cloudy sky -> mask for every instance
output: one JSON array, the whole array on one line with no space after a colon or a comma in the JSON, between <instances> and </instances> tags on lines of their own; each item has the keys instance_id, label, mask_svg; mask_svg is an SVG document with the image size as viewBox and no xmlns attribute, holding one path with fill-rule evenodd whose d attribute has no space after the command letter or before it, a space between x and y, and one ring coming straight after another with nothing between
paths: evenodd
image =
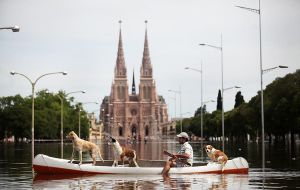
<instances>
[{"instance_id":1,"label":"cloudy sky","mask_svg":"<svg viewBox=\"0 0 300 190\"><path fill-rule=\"evenodd\" d=\"M122 30L124 51L127 68L128 83L131 87L133 69L135 71L136 83L139 83L139 72L142 60L145 26L144 20L148 20L148 36L151 60L158 93L164 96L169 106L170 117L174 117L175 112L174 94L167 90L182 90L182 113L191 112L185 116L192 115L196 109L200 106L201 76L199 72L183 69L187 67L200 69L203 62L203 100L216 99L218 90L221 86L221 63L220 52L216 49L197 45L202 42L220 47L221 34L223 38L224 70L224 88L239 85L245 100L249 101L260 89L259 52L259 31L258 14L234 7L238 5L258 9L258 0L103 0L0 0L0 27L17 25L21 27L19 34L6 30L0 30L0 96L7 96L19 94L26 97L31 94L30 83L20 76L12 76L8 73L12 70L25 74L33 80L45 73L59 71L68 71L68 76L53 75L42 78L36 85L37 91L47 88L53 93L63 89L67 92L85 90L87 94L73 94L76 101L87 102L94 101L101 102L104 97L110 93L117 52L119 25L118 21L122 20ZM280 65L288 65L289 69L278 69L264 74L264 86L270 83L277 77L281 77L300 69L300 0L261 0L262 32L262 56L264 69ZM235 96L237 89L232 89L224 92L224 110L229 110L233 108ZM99 109L97 105L87 104L84 108L88 111ZM215 110L217 103L209 103L207 107L209 112ZM177 118L179 114L179 98L177 94Z\"/></svg>"}]
</instances>

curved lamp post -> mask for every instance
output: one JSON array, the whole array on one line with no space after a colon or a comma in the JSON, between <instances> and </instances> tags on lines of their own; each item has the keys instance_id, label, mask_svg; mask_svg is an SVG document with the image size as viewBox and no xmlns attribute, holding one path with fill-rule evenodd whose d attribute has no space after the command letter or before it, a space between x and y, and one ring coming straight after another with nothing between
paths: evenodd
<instances>
[{"instance_id":1,"label":"curved lamp post","mask_svg":"<svg viewBox=\"0 0 300 190\"><path fill-rule=\"evenodd\" d=\"M208 44L202 43L198 45L202 46L206 46L219 50L221 53L221 87L222 91L221 92L222 108L222 143L223 153L224 151L224 116L223 95L224 91L223 84L223 51L222 38L222 34L221 37L221 42L220 46L216 46Z\"/></svg>"},{"instance_id":2,"label":"curved lamp post","mask_svg":"<svg viewBox=\"0 0 300 190\"><path fill-rule=\"evenodd\" d=\"M262 129L262 167L264 172L265 166L265 141L264 136L265 138L264 129L264 108L263 91L263 74L264 74L273 70L276 69L280 68L280 69L284 68L288 68L288 66L279 65L279 66L269 68L265 69L264 68L263 70L261 66L261 72L260 71L261 75L261 113Z\"/></svg>"},{"instance_id":3,"label":"curved lamp post","mask_svg":"<svg viewBox=\"0 0 300 190\"><path fill-rule=\"evenodd\" d=\"M265 165L265 153L264 128L264 111L263 92L263 74L277 68L287 68L287 66L279 66L267 69L263 69L262 60L262 47L261 23L261 4L260 0L259 1L259 8L257 9L247 7L239 6L235 6L237 7L258 14L259 18L259 40L260 58L260 76L261 100L261 128L262 132L261 136L262 140L262 165L263 171L264 173Z\"/></svg>"},{"instance_id":4,"label":"curved lamp post","mask_svg":"<svg viewBox=\"0 0 300 190\"><path fill-rule=\"evenodd\" d=\"M61 138L61 158L63 158L63 113L64 109L63 111L64 98L65 98L69 95L75 93L85 93L85 91L73 91L75 92L70 92L64 95L64 97L61 97L58 93L57 95L61 102L61 132L60 130Z\"/></svg>"},{"instance_id":5,"label":"curved lamp post","mask_svg":"<svg viewBox=\"0 0 300 190\"><path fill-rule=\"evenodd\" d=\"M224 152L225 150L225 132L224 127L225 129L224 124L224 107L223 109L224 102L223 93L228 90L235 89L235 88L237 89L242 87L236 86L231 86L233 87L223 88L222 99L222 147Z\"/></svg>"},{"instance_id":6,"label":"curved lamp post","mask_svg":"<svg viewBox=\"0 0 300 190\"><path fill-rule=\"evenodd\" d=\"M12 30L14 32L19 32L20 28L19 26L14 26L12 27L0 27L0 30L5 29Z\"/></svg>"},{"instance_id":7,"label":"curved lamp post","mask_svg":"<svg viewBox=\"0 0 300 190\"><path fill-rule=\"evenodd\" d=\"M33 163L34 155L34 100L35 86L39 79L41 79L43 77L48 75L59 74L67 75L67 72L57 72L47 73L40 76L34 81L30 79L30 78L25 75L24 74L13 71L11 71L10 74L13 75L19 75L25 77L30 83L32 87L32 141L31 139L32 147L32 161Z\"/></svg>"},{"instance_id":8,"label":"curved lamp post","mask_svg":"<svg viewBox=\"0 0 300 190\"><path fill-rule=\"evenodd\" d=\"M187 69L192 70L198 72L201 74L201 140L203 137L203 118L202 114L203 106L202 108L203 104L203 81L202 83L203 79L203 75L202 62L201 63L201 69L199 69L188 67L184 68L186 69L189 70ZM202 151L202 146L201 149Z\"/></svg>"}]
</instances>

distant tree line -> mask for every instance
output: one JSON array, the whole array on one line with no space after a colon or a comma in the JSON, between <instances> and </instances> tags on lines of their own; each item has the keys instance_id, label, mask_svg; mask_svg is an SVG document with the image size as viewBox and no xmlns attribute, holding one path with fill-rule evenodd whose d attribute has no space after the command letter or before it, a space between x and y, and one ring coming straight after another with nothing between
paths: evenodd
<instances>
[{"instance_id":1,"label":"distant tree line","mask_svg":"<svg viewBox=\"0 0 300 190\"><path fill-rule=\"evenodd\" d=\"M31 139L31 115L32 111L31 109L32 101L30 96L24 98L19 95L3 97L0 98L0 139L8 137L14 136L17 141L20 138L27 138ZM47 90L42 90L36 94L35 101L35 139L60 139L61 119L61 102L57 94L50 93L47 93ZM79 116L78 112L80 107L80 105L74 103L74 98L66 99L64 92L60 91L58 94L60 97L64 97L63 111L64 123L63 125L64 129L64 137L69 131L73 130L77 133L78 132ZM86 116L87 113L81 109L81 137L87 137L88 135L89 122Z\"/></svg>"},{"instance_id":2,"label":"distant tree line","mask_svg":"<svg viewBox=\"0 0 300 190\"><path fill-rule=\"evenodd\" d=\"M278 78L268 85L264 91L265 136L271 141L273 136L275 140L284 140L287 134L291 134L291 140L294 141L295 135L300 134L300 70L297 70L294 74L289 74L282 78ZM234 109L225 112L225 136L232 140L238 140L245 141L248 134L252 140L256 140L256 138L261 136L261 109L260 90L249 102L245 102L241 92L236 93ZM19 95L14 96L0 97L0 139L14 135L17 140L24 137L31 138L31 96L23 97ZM57 94L49 93L45 89L36 94L35 101L35 139L60 139L60 118L61 104L60 100L57 96ZM194 117L183 119L183 130L196 135L200 137L201 131L201 108L203 112L203 133L205 138L222 136L222 121L221 116L222 102L221 93L219 90L217 98L217 109L211 113L206 111L206 106L201 107L196 110ZM78 133L78 113L80 106L75 104L73 98L66 99L64 92L60 91L58 94L64 98L64 137L71 129ZM85 111L81 111L81 137L88 137L89 122ZM180 129L179 122L177 125L177 133Z\"/></svg>"},{"instance_id":3,"label":"distant tree line","mask_svg":"<svg viewBox=\"0 0 300 190\"><path fill-rule=\"evenodd\" d=\"M300 70L297 70L294 74L289 74L282 78L278 78L268 85L264 91L264 105L265 127L265 135L268 140L284 140L287 134L291 134L291 140L294 142L295 135L300 134ZM240 91L236 95L234 109L228 111L224 114L225 130L225 136L232 140L241 140L243 141L247 139L247 134L250 134L251 141L261 137L261 105L260 92L249 101L246 104ZM218 137L222 136L221 111L222 107L221 102L222 101L220 92L219 90L217 100L217 109L211 113L207 112L205 106L198 108L192 118L187 118L183 120L183 129L198 136L200 136L201 109L203 109L203 134L206 139L209 137ZM181 126L177 123L177 131Z\"/></svg>"}]
</instances>

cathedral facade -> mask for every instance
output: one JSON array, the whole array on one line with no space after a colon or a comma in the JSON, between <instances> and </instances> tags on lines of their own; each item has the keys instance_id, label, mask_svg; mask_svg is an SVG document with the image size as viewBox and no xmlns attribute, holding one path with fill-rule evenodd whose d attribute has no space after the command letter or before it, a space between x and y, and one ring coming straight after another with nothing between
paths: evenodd
<instances>
[{"instance_id":1,"label":"cathedral facade","mask_svg":"<svg viewBox=\"0 0 300 190\"><path fill-rule=\"evenodd\" d=\"M109 96L105 96L100 107L100 118L104 125L104 132L117 138L120 139L131 137L135 137L140 139L149 138L155 139L161 135L164 129L166 129L168 125L168 112L167 105L164 98L157 94L155 82L153 78L153 71L150 58L147 33L147 28L145 34L143 56L140 70L139 90L137 94L135 82L134 72L130 94L127 78L127 70L125 62L122 39L121 29L120 28L119 36L118 49L116 63L114 71L114 78L111 87L111 92Z\"/></svg>"}]
</instances>

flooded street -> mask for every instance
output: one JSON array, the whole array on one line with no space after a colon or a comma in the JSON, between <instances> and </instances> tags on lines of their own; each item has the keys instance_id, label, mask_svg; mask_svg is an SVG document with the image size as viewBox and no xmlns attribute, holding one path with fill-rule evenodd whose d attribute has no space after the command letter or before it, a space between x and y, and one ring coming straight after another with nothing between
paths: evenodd
<instances>
[{"instance_id":1,"label":"flooded street","mask_svg":"<svg viewBox=\"0 0 300 190\"><path fill-rule=\"evenodd\" d=\"M222 175L218 174L176 175L170 175L170 178L166 179L159 175L103 175L81 176L58 175L46 176L36 175L33 180L31 169L31 144L0 144L1 148L0 161L0 185L1 189L270 189L279 188L292 189L300 187L300 162L299 153L300 147L297 143L294 151L291 150L288 144L279 143L270 145L266 143L266 168L263 174L261 167L261 144L257 143L233 144L226 144L225 149L229 158L241 156L245 158L249 163L249 174L226 174ZM179 146L175 141L169 141L167 142L154 142L130 144L137 152L139 159L161 160L165 160L168 158L162 154L163 150L167 150L174 153ZM42 153L54 157L60 157L60 144L56 143L36 143L36 154ZM191 142L194 152L194 162L208 162L205 152L201 158L201 143L197 142ZM106 144L100 143L101 153L104 159L112 159L112 154L111 146ZM72 152L72 146L69 142L64 145L64 158L68 159ZM84 154L84 160L90 160L89 155ZM221 146L217 143L209 142L217 147Z\"/></svg>"}]
</instances>

